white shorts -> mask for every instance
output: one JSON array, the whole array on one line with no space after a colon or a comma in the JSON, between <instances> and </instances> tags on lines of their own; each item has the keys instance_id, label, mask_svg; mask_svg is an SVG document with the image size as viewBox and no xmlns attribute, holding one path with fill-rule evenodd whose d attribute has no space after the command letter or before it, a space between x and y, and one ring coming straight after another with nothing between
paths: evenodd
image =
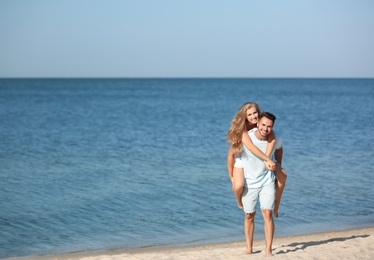
<instances>
[{"instance_id":1,"label":"white shorts","mask_svg":"<svg viewBox=\"0 0 374 260\"><path fill-rule=\"evenodd\" d=\"M252 213L256 211L256 209L258 201L260 201L260 206L261 210L273 210L274 206L275 198L275 186L273 181L268 184L267 184L260 188L248 188L246 185L242 196L242 201L244 208L245 213Z\"/></svg>"},{"instance_id":2,"label":"white shorts","mask_svg":"<svg viewBox=\"0 0 374 260\"><path fill-rule=\"evenodd\" d=\"M242 159L240 154L236 154L234 160L235 160L234 163L234 167L237 168L243 168L243 166Z\"/></svg>"}]
</instances>

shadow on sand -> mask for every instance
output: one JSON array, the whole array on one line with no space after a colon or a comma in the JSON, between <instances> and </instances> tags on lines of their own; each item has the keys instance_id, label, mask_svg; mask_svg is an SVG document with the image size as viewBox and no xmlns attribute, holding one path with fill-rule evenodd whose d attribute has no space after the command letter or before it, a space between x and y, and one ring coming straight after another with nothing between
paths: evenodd
<instances>
[{"instance_id":1,"label":"shadow on sand","mask_svg":"<svg viewBox=\"0 0 374 260\"><path fill-rule=\"evenodd\" d=\"M303 250L307 248L312 246L316 246L329 243L332 242L342 242L348 240L359 238L366 238L370 236L371 235L359 235L355 236L345 237L326 239L328 240L313 241L305 242L297 242L291 243L287 245L283 245L279 248L276 249L280 249L280 251L274 254L285 254L291 252L295 252L299 250ZM288 249L284 250L281 248L285 248L286 247L291 247L291 249Z\"/></svg>"}]
</instances>

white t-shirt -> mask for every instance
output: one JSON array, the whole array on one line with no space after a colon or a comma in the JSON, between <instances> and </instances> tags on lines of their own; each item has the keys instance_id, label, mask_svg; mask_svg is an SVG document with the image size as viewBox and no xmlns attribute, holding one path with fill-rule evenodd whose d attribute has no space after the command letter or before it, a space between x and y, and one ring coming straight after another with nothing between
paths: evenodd
<instances>
[{"instance_id":1,"label":"white t-shirt","mask_svg":"<svg viewBox=\"0 0 374 260\"><path fill-rule=\"evenodd\" d=\"M237 168L243 168L242 158L241 157L241 153L236 153L234 157L234 167ZM275 135L275 132L273 131L276 138L276 142L274 146L274 151L278 150L278 149L282 148L282 137L279 135ZM258 130L258 128L254 128L250 130L249 129L248 133L255 130ZM273 155L271 158L274 162L275 161L274 154ZM244 145L243 146L244 148Z\"/></svg>"},{"instance_id":2,"label":"white t-shirt","mask_svg":"<svg viewBox=\"0 0 374 260\"><path fill-rule=\"evenodd\" d=\"M259 158L253 154L243 145L243 150L241 154L242 165L244 170L244 175L246 182L247 188L258 188L275 181L274 173L268 170L267 170L264 163L262 159ZM249 136L254 144L264 153L266 152L266 147L268 143L266 140L262 141L255 137L255 132L259 129L255 128L248 132ZM273 158L275 150L279 149L282 145L280 140L276 139L276 143L270 157Z\"/></svg>"}]
</instances>

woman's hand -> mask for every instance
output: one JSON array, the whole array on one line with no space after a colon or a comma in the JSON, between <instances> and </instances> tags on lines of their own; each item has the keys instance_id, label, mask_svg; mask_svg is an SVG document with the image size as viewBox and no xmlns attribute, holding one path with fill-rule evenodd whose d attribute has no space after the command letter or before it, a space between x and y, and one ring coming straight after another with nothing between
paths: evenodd
<instances>
[{"instance_id":1,"label":"woman's hand","mask_svg":"<svg viewBox=\"0 0 374 260\"><path fill-rule=\"evenodd\" d=\"M276 167L276 163L271 160L266 160L268 161L264 161L265 165L266 168L271 171L275 171Z\"/></svg>"}]
</instances>

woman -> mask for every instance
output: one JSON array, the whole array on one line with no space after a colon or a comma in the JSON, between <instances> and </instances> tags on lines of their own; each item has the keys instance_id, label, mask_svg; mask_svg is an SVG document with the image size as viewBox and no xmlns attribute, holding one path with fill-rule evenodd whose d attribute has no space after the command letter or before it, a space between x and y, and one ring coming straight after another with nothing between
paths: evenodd
<instances>
[{"instance_id":1,"label":"woman","mask_svg":"<svg viewBox=\"0 0 374 260\"><path fill-rule=\"evenodd\" d=\"M274 171L277 179L276 186L277 191L276 194L276 198L274 212L275 217L278 217L278 210L287 175L280 165L281 162L276 163L271 160L269 156L271 154L275 144L275 136L273 132L269 135L267 148L265 154L258 148L254 145L249 137L247 132L257 126L258 117L260 110L258 104L251 102L247 102L242 106L234 117L227 135L227 138L231 146L228 153L227 163L230 180L232 181L232 191L236 199L239 208L243 208L241 199L244 186L244 172L241 163L240 153L242 149L242 145L244 144L248 150L258 157L264 160L264 162L268 170Z\"/></svg>"}]
</instances>

